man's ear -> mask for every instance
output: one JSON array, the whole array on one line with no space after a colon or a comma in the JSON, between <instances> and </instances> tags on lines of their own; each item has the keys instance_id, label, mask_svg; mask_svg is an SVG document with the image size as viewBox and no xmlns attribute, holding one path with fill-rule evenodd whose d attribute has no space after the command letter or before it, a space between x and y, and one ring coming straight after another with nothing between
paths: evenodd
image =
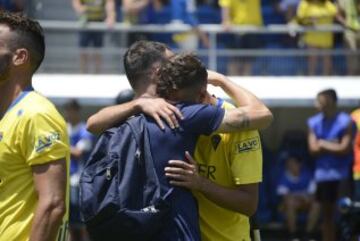
<instances>
[{"instance_id":1,"label":"man's ear","mask_svg":"<svg viewBox=\"0 0 360 241\"><path fill-rule=\"evenodd\" d=\"M19 48L21 49L17 49L13 55L12 61L15 66L19 66L24 64L28 62L30 57L29 55L29 51L28 50L24 48Z\"/></svg>"}]
</instances>

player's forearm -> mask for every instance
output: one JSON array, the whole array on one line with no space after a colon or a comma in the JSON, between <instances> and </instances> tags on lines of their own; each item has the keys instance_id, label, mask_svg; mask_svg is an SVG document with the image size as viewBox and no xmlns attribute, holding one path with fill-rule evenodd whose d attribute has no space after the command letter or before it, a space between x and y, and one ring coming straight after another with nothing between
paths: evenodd
<instances>
[{"instance_id":1,"label":"player's forearm","mask_svg":"<svg viewBox=\"0 0 360 241\"><path fill-rule=\"evenodd\" d=\"M87 127L88 131L95 134L99 134L110 128L111 128L124 121L131 116L140 113L141 109L139 107L137 99L123 104L107 107L106 107L90 117L87 121Z\"/></svg>"},{"instance_id":2,"label":"player's forearm","mask_svg":"<svg viewBox=\"0 0 360 241\"><path fill-rule=\"evenodd\" d=\"M338 143L322 140L321 141L321 149L324 151L337 155L344 155L349 154L349 153L351 150L351 144L349 143Z\"/></svg>"},{"instance_id":3,"label":"player's forearm","mask_svg":"<svg viewBox=\"0 0 360 241\"><path fill-rule=\"evenodd\" d=\"M265 111L249 111L247 107L241 107L234 109L229 109L225 110L225 114L223 119L219 127L216 131L220 133L230 133L248 130L261 129L265 129L271 123L272 119L272 115Z\"/></svg>"},{"instance_id":4,"label":"player's forearm","mask_svg":"<svg viewBox=\"0 0 360 241\"><path fill-rule=\"evenodd\" d=\"M219 82L219 86L230 96L244 113L249 117L250 125L251 129L263 129L269 126L273 120L273 116L271 112L262 101L253 94L244 88L236 84L224 76Z\"/></svg>"},{"instance_id":5,"label":"player's forearm","mask_svg":"<svg viewBox=\"0 0 360 241\"><path fill-rule=\"evenodd\" d=\"M51 199L44 199L46 200L40 198L34 217L31 232L30 241L53 241L55 240L64 215L66 209L65 200L61 197L55 197Z\"/></svg>"},{"instance_id":6,"label":"player's forearm","mask_svg":"<svg viewBox=\"0 0 360 241\"><path fill-rule=\"evenodd\" d=\"M238 85L225 76L220 77L222 78L219 77L218 85L235 101L237 106L255 106L259 108L267 108L265 104L252 93L246 89Z\"/></svg>"},{"instance_id":7,"label":"player's forearm","mask_svg":"<svg viewBox=\"0 0 360 241\"><path fill-rule=\"evenodd\" d=\"M207 198L218 205L222 207L233 211L238 212L247 216L252 216L255 212L257 208L258 200L257 190L256 194L242 191L237 188L229 188L221 186L203 177L203 179L201 187L199 191Z\"/></svg>"}]
</instances>

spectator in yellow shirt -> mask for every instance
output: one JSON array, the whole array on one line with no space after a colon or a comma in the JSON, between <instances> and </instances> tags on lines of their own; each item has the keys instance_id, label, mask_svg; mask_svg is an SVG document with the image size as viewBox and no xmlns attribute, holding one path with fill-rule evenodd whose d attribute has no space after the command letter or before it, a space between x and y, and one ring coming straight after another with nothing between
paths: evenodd
<instances>
[{"instance_id":1,"label":"spectator in yellow shirt","mask_svg":"<svg viewBox=\"0 0 360 241\"><path fill-rule=\"evenodd\" d=\"M260 0L219 0L219 4L222 10L222 24L225 31L231 30L231 26L262 26L263 22L261 12L261 5ZM261 47L261 45L258 36L255 34L235 34L233 37L230 48L251 49L256 49ZM243 62L239 67L239 62L237 59L233 59L230 63L228 67L228 74L233 75L251 75L252 64L253 58L248 57L246 58L242 58Z\"/></svg>"},{"instance_id":2,"label":"spectator in yellow shirt","mask_svg":"<svg viewBox=\"0 0 360 241\"><path fill-rule=\"evenodd\" d=\"M315 26L328 25L332 24L337 13L337 8L331 1L327 0L301 0L301 1L297 10L297 19L299 23L308 26ZM320 50L329 49L333 48L334 40L333 33L329 32L319 32L312 31L304 33L303 37L303 41L306 47L311 50ZM313 54L308 57L308 75L315 75L319 56ZM323 64L323 75L330 75L331 73L332 65L331 56L329 55L322 56Z\"/></svg>"}]
</instances>

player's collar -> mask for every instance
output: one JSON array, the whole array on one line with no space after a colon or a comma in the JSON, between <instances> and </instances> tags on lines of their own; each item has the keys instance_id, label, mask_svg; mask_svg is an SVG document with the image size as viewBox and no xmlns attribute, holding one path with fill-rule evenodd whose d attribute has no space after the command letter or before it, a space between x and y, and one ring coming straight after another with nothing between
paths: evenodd
<instances>
[{"instance_id":1,"label":"player's collar","mask_svg":"<svg viewBox=\"0 0 360 241\"><path fill-rule=\"evenodd\" d=\"M224 100L220 98L217 98L217 101L216 106L221 108L224 102Z\"/></svg>"},{"instance_id":2,"label":"player's collar","mask_svg":"<svg viewBox=\"0 0 360 241\"><path fill-rule=\"evenodd\" d=\"M18 103L28 94L34 90L32 86L30 84L30 86L24 89L16 98L10 105L4 115L8 112Z\"/></svg>"}]
</instances>

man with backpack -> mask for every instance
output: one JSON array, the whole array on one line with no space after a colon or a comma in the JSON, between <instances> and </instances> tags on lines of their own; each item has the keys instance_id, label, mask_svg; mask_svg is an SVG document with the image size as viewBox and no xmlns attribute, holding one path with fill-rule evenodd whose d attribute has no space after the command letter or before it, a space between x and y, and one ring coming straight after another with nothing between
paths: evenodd
<instances>
[{"instance_id":1,"label":"man with backpack","mask_svg":"<svg viewBox=\"0 0 360 241\"><path fill-rule=\"evenodd\" d=\"M159 67L153 64L158 62L148 58L154 58L163 59L169 51L165 46L159 43L149 42L136 42L129 50L125 56L125 67L128 78L138 97L144 93L146 97L151 97L155 96L156 84L154 70ZM122 105L109 107L102 110L88 120L88 126L91 131L101 131L114 125L128 116L143 111L154 118L161 127L161 124L159 116L164 117L166 121L172 123L168 126L175 126L179 124L172 113L175 113L180 116L179 111L165 101L162 106L157 104L158 112L151 112L144 107L155 107L150 102L160 103L161 99L144 98L143 97ZM237 131L249 129L262 128L268 125L272 117L267 108L255 97L242 88L234 89L230 90L228 94L235 97L237 104L241 103L247 106L235 109L235 111L241 112L240 118L236 118L238 122L235 128L232 125L231 129ZM169 158L184 159L184 152L176 158L175 154ZM133 80L137 78L141 80L135 84ZM160 150L162 151L166 148L164 144ZM163 174L159 176L167 181ZM185 150L186 147L182 146L180 150ZM175 71L171 71L167 74L171 75ZM163 108L158 108L160 106Z\"/></svg>"}]
</instances>

